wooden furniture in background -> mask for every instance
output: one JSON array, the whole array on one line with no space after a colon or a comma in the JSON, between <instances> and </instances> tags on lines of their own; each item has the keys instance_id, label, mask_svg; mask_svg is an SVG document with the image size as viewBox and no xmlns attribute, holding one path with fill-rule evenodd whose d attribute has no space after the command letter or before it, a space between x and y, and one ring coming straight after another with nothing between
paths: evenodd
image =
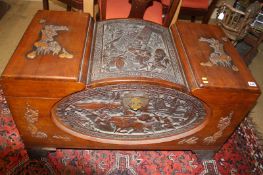
<instances>
[{"instance_id":1,"label":"wooden furniture in background","mask_svg":"<svg viewBox=\"0 0 263 175\"><path fill-rule=\"evenodd\" d=\"M42 0L43 4L43 9L45 10L49 10L49 0Z\"/></svg>"},{"instance_id":2,"label":"wooden furniture in background","mask_svg":"<svg viewBox=\"0 0 263 175\"><path fill-rule=\"evenodd\" d=\"M236 9L230 5L226 3L223 3L219 8L218 10L217 23L223 30L228 38L235 44L240 40L243 39L247 32L247 30L250 26L249 25L252 21L250 17L250 10L246 12L241 11Z\"/></svg>"},{"instance_id":3,"label":"wooden furniture in background","mask_svg":"<svg viewBox=\"0 0 263 175\"><path fill-rule=\"evenodd\" d=\"M1 0L0 1L0 19L5 15L8 10L9 10L10 6L9 4Z\"/></svg>"},{"instance_id":4,"label":"wooden furniture in background","mask_svg":"<svg viewBox=\"0 0 263 175\"><path fill-rule=\"evenodd\" d=\"M83 10L83 0L58 0L66 4L67 6L67 11L71 11L73 7L74 8L79 9L79 10ZM45 10L49 10L49 0L42 0L43 4L43 9Z\"/></svg>"},{"instance_id":5,"label":"wooden furniture in background","mask_svg":"<svg viewBox=\"0 0 263 175\"><path fill-rule=\"evenodd\" d=\"M159 1L151 0L146 0L144 1L138 0L94 0L58 0L67 4L67 11L71 11L72 7L83 10L83 12L91 14L91 16L96 18L97 14L96 13L97 11L95 6L98 4L99 10L99 19L101 20L119 18L141 18L166 26L173 24L177 21L182 1L183 0L163 0ZM48 0L43 0L43 9L48 10L49 6Z\"/></svg>"},{"instance_id":6,"label":"wooden furniture in background","mask_svg":"<svg viewBox=\"0 0 263 175\"><path fill-rule=\"evenodd\" d=\"M257 2L262 1L260 0L235 0L234 5L233 3L233 7L237 8L238 10L245 11L249 5L254 3Z\"/></svg>"},{"instance_id":7,"label":"wooden furniture in background","mask_svg":"<svg viewBox=\"0 0 263 175\"><path fill-rule=\"evenodd\" d=\"M83 0L58 0L60 1L66 4L67 4L67 11L71 11L72 9L73 8L81 10L83 10Z\"/></svg>"},{"instance_id":8,"label":"wooden furniture in background","mask_svg":"<svg viewBox=\"0 0 263 175\"><path fill-rule=\"evenodd\" d=\"M251 29L248 32L248 33L244 39L244 42L248 44L250 47L251 45L251 50L250 48L246 54L245 54L243 58L244 58L244 59L247 64L251 63L252 59L256 56L258 52L258 48L261 43L262 43L263 39L263 32L261 31L259 31Z\"/></svg>"},{"instance_id":9,"label":"wooden furniture in background","mask_svg":"<svg viewBox=\"0 0 263 175\"><path fill-rule=\"evenodd\" d=\"M94 23L89 15L84 13L64 12L38 11L30 24L3 73L1 77L1 86L17 127L25 144L26 148L31 149L79 148L88 149L163 150L191 150L205 157L219 150L254 105L260 93L258 86L248 69L231 43L227 41L222 30L216 26L181 22L168 28L154 23L136 19L107 20Z\"/></svg>"},{"instance_id":10,"label":"wooden furniture in background","mask_svg":"<svg viewBox=\"0 0 263 175\"><path fill-rule=\"evenodd\" d=\"M182 16L190 16L192 22L195 22L196 17L202 16L202 23L203 23L207 24L215 8L218 1L219 0L183 0L182 3L180 14Z\"/></svg>"},{"instance_id":11,"label":"wooden furniture in background","mask_svg":"<svg viewBox=\"0 0 263 175\"><path fill-rule=\"evenodd\" d=\"M242 57L243 59L246 63L248 65L252 62L253 58L257 55L258 51L258 48L261 43L262 43L263 39L263 32L258 30L256 30L252 28L250 28L247 33L247 34L241 42L237 43L236 47L238 51Z\"/></svg>"},{"instance_id":12,"label":"wooden furniture in background","mask_svg":"<svg viewBox=\"0 0 263 175\"><path fill-rule=\"evenodd\" d=\"M169 26L176 21L179 13L181 2L183 0L175 0L171 1L167 6L167 4L163 4L162 1L148 0L143 1L139 0L98 0L100 11L100 19L103 20L107 19L124 18L141 18L145 20L151 21L165 26Z\"/></svg>"},{"instance_id":13,"label":"wooden furniture in background","mask_svg":"<svg viewBox=\"0 0 263 175\"><path fill-rule=\"evenodd\" d=\"M256 24L260 24L262 27L262 20L257 23L256 22L261 16L260 12L262 7L262 3L255 1L247 2L245 6L240 1L236 1L233 8L231 5L224 3L219 7L218 12L217 21L218 25L222 28L228 38L235 44L238 51L248 66L257 53L257 49L262 41L262 28L257 28Z\"/></svg>"}]
</instances>

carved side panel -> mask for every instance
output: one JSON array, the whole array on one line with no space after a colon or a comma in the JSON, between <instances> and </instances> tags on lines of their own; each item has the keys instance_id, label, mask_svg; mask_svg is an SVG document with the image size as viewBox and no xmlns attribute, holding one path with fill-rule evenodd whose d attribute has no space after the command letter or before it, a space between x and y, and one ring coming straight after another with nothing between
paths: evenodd
<instances>
[{"instance_id":1,"label":"carved side panel","mask_svg":"<svg viewBox=\"0 0 263 175\"><path fill-rule=\"evenodd\" d=\"M26 104L25 110L24 117L25 118L27 122L27 126L28 130L31 134L31 136L37 138L42 139L49 139L50 141L50 138L61 140L68 141L72 140L70 138L66 136L56 135L56 134L51 136L48 138L48 134L46 132L42 131L41 131L37 128L36 124L39 120L39 110L33 107L29 104Z\"/></svg>"},{"instance_id":2,"label":"carved side panel","mask_svg":"<svg viewBox=\"0 0 263 175\"><path fill-rule=\"evenodd\" d=\"M205 120L206 111L202 102L195 98L177 90L150 85L144 85L134 84L130 85L126 84L120 84L90 89L74 94L60 101L53 109L53 116L62 125L76 133L86 136L111 140L119 140L128 141L166 138L172 136L191 130L201 124ZM160 142L161 140L155 141Z\"/></svg>"},{"instance_id":3,"label":"carved side panel","mask_svg":"<svg viewBox=\"0 0 263 175\"><path fill-rule=\"evenodd\" d=\"M134 20L131 19L127 20L119 20L99 22L97 23L96 36L91 68L92 68L90 81L92 81L109 78L132 77L136 77L157 78L184 85L183 75L180 69L178 55L169 32L167 28L151 23L139 20Z\"/></svg>"},{"instance_id":4,"label":"carved side panel","mask_svg":"<svg viewBox=\"0 0 263 175\"><path fill-rule=\"evenodd\" d=\"M230 112L230 114L225 117L221 117L217 126L217 127L219 130L212 135L208 137L206 137L203 141L204 143L208 145L211 144L215 143L217 140L218 139L223 135L223 131L231 124L231 120L233 115L233 112L234 111Z\"/></svg>"}]
</instances>

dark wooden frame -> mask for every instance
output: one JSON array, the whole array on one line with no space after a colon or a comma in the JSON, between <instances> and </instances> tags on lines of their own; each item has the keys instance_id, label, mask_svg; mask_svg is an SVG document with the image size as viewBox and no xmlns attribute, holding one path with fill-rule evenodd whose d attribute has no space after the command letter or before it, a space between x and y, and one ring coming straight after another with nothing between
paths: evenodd
<instances>
[{"instance_id":1,"label":"dark wooden frame","mask_svg":"<svg viewBox=\"0 0 263 175\"><path fill-rule=\"evenodd\" d=\"M67 4L67 11L71 11L72 9L72 7L79 9L83 9L83 1L81 4L79 1L69 0L61 0L61 2L63 2ZM42 0L43 4L43 9L45 10L49 10L49 0Z\"/></svg>"},{"instance_id":2,"label":"dark wooden frame","mask_svg":"<svg viewBox=\"0 0 263 175\"><path fill-rule=\"evenodd\" d=\"M153 1L158 1L159 3L159 0L130 0L131 6L131 10L129 14L129 18L140 18L142 19L147 8L153 5ZM172 21L173 18L179 5L180 0L172 0L170 6L169 8L168 6L167 14L163 20L163 26L168 27ZM101 3L101 13L100 20L105 20L106 18L106 8L107 0L102 0Z\"/></svg>"},{"instance_id":3,"label":"dark wooden frame","mask_svg":"<svg viewBox=\"0 0 263 175\"><path fill-rule=\"evenodd\" d=\"M49 10L49 0L45 0L41 1L43 2L43 9L45 10Z\"/></svg>"},{"instance_id":4,"label":"dark wooden frame","mask_svg":"<svg viewBox=\"0 0 263 175\"><path fill-rule=\"evenodd\" d=\"M191 16L191 22L195 22L196 16L203 16L202 23L206 24L208 23L211 16L215 8L218 1L219 0L212 0L211 4L209 5L208 10L195 8L187 8L182 6L180 10L180 15L185 16Z\"/></svg>"}]
</instances>

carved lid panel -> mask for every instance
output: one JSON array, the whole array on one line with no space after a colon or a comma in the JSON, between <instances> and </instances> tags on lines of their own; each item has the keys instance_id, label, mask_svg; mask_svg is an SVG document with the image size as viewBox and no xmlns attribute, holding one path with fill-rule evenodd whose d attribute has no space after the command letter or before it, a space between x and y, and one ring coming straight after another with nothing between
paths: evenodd
<instances>
[{"instance_id":1,"label":"carved lid panel","mask_svg":"<svg viewBox=\"0 0 263 175\"><path fill-rule=\"evenodd\" d=\"M76 93L65 98L54 106L52 110L52 117L57 126L63 130L81 138L107 143L120 144L145 144L142 140L148 143L157 143L174 140L179 138L180 134L184 133L184 135L191 134L193 129L196 131L200 129L200 125L205 122L205 117L207 113L205 105L198 99L174 89L166 88L153 85L131 84L119 84L89 89Z\"/></svg>"},{"instance_id":2,"label":"carved lid panel","mask_svg":"<svg viewBox=\"0 0 263 175\"><path fill-rule=\"evenodd\" d=\"M88 82L110 78L122 78L129 77L127 78L137 77L156 78L179 84L180 85L184 85L183 75L178 57L177 51L174 45L168 29L156 24L140 20L126 19L119 20L110 20L96 23L96 37L94 43L94 51L90 68L90 78Z\"/></svg>"},{"instance_id":3,"label":"carved lid panel","mask_svg":"<svg viewBox=\"0 0 263 175\"><path fill-rule=\"evenodd\" d=\"M175 36L179 36L179 39L184 48L185 53L187 56L188 61L185 61L192 70L185 73L188 74L193 74L193 78L197 80L196 81L199 87L209 87L239 89L248 89L258 91L257 85L255 81L247 67L242 59L233 45L226 37L222 30L218 26L212 25L197 24L181 22L178 22L176 26L173 26L172 30Z\"/></svg>"},{"instance_id":4,"label":"carved lid panel","mask_svg":"<svg viewBox=\"0 0 263 175\"><path fill-rule=\"evenodd\" d=\"M4 79L5 78L34 79L44 79L74 81L79 81L80 72L85 55L87 38L87 32L92 31L88 29L93 28L90 17L88 14L72 12L62 12L38 11L30 24L8 64L3 74Z\"/></svg>"}]
</instances>

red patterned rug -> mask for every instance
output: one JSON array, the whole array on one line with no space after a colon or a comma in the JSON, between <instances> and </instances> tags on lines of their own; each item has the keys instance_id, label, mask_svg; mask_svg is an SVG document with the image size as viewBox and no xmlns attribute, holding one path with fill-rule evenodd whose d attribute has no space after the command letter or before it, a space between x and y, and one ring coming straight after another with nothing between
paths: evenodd
<instances>
[{"instance_id":1,"label":"red patterned rug","mask_svg":"<svg viewBox=\"0 0 263 175\"><path fill-rule=\"evenodd\" d=\"M250 174L257 175L263 174L263 152L254 133L253 126L248 118L244 121L230 139L224 145L220 151L215 156L214 160L210 160L198 162L195 155L188 151L121 151L99 150L79 150L59 149L40 161L34 160L29 160L27 153L13 120L5 100L0 91L0 174L38 175L63 174L75 174L79 175L83 174L94 175L171 175L189 175L193 174L208 175L212 174L231 175L243 174L246 175Z\"/></svg>"}]
</instances>

